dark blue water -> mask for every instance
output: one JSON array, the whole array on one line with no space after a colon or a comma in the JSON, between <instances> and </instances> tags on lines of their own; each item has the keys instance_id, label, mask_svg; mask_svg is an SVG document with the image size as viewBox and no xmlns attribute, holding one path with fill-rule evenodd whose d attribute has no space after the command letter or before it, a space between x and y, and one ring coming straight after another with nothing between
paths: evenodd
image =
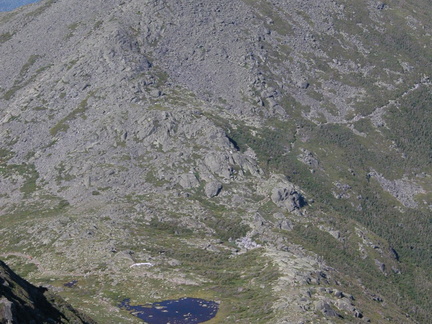
<instances>
[{"instance_id":1,"label":"dark blue water","mask_svg":"<svg viewBox=\"0 0 432 324\"><path fill-rule=\"evenodd\" d=\"M71 288L75 286L78 282L77 280L74 280L69 282L64 284L65 287Z\"/></svg>"},{"instance_id":2,"label":"dark blue water","mask_svg":"<svg viewBox=\"0 0 432 324\"><path fill-rule=\"evenodd\" d=\"M177 300L168 300L157 303L144 305L130 306L130 299L125 299L119 306L129 311L135 316L150 324L187 324L202 323L215 317L218 310L219 304L213 301L209 301L202 299L185 297Z\"/></svg>"},{"instance_id":3,"label":"dark blue water","mask_svg":"<svg viewBox=\"0 0 432 324\"><path fill-rule=\"evenodd\" d=\"M10 11L24 5L37 2L40 0L0 0L0 11Z\"/></svg>"}]
</instances>

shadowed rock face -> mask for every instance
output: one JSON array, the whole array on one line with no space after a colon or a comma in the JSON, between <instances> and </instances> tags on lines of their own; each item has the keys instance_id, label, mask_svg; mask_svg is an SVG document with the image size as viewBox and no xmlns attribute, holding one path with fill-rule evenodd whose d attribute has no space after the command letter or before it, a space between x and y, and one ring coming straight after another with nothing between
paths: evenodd
<instances>
[{"instance_id":1,"label":"shadowed rock face","mask_svg":"<svg viewBox=\"0 0 432 324\"><path fill-rule=\"evenodd\" d=\"M49 292L46 288L34 286L13 272L4 262L0 261L0 323L9 324L20 324L59 323L71 323L94 324L95 322L86 316L76 311L67 303L57 296Z\"/></svg>"}]
</instances>

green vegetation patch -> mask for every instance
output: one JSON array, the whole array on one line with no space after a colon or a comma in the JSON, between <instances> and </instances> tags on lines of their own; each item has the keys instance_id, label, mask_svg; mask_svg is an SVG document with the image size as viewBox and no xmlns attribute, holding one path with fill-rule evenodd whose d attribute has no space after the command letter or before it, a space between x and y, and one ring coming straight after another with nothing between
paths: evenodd
<instances>
[{"instance_id":1,"label":"green vegetation patch","mask_svg":"<svg viewBox=\"0 0 432 324\"><path fill-rule=\"evenodd\" d=\"M266 259L261 256L262 250L254 250L234 257L231 253L227 251L213 252L201 249L188 248L184 250L172 248L165 250L165 254L182 262L182 270L212 280L199 289L206 290L215 298L221 301L221 312L228 316L224 318L220 318L221 323L231 323L237 321L253 323L266 323L273 318L272 306L274 301L272 294L272 286L280 275L277 266L270 264Z\"/></svg>"},{"instance_id":2,"label":"green vegetation patch","mask_svg":"<svg viewBox=\"0 0 432 324\"><path fill-rule=\"evenodd\" d=\"M228 215L224 215L222 218L212 219L206 222L210 227L214 229L218 238L224 241L232 241L246 236L246 235L250 230L249 226L241 223L241 219L242 218Z\"/></svg>"},{"instance_id":3,"label":"green vegetation patch","mask_svg":"<svg viewBox=\"0 0 432 324\"><path fill-rule=\"evenodd\" d=\"M432 93L429 87L425 86L419 88L400 100L398 107L392 106L385 116L388 128L382 130L388 136L406 156L403 162L403 167L408 170L417 171L432 167Z\"/></svg>"},{"instance_id":4,"label":"green vegetation patch","mask_svg":"<svg viewBox=\"0 0 432 324\"><path fill-rule=\"evenodd\" d=\"M8 177L14 174L17 174L24 177L24 182L20 189L23 194L24 194L24 198L28 198L33 193L37 190L37 186L36 182L39 177L39 175L34 165L35 164L20 164L22 165L14 164L0 164L0 175Z\"/></svg>"},{"instance_id":5,"label":"green vegetation patch","mask_svg":"<svg viewBox=\"0 0 432 324\"><path fill-rule=\"evenodd\" d=\"M13 37L14 34L9 32L4 33L0 34L0 44L2 44L9 40Z\"/></svg>"},{"instance_id":6,"label":"green vegetation patch","mask_svg":"<svg viewBox=\"0 0 432 324\"><path fill-rule=\"evenodd\" d=\"M56 136L57 134L61 132L66 132L69 128L69 124L67 123L79 117L86 119L85 112L87 109L88 103L88 99L95 94L92 92L88 94L86 98L81 101L77 108L76 108L66 116L59 121L55 126L50 129L50 133L52 136Z\"/></svg>"},{"instance_id":7,"label":"green vegetation patch","mask_svg":"<svg viewBox=\"0 0 432 324\"><path fill-rule=\"evenodd\" d=\"M381 185L368 174L374 169L388 179L401 179L404 174L412 174L430 166L431 160L432 126L429 105L432 100L430 92L426 87L404 97L399 108L392 108L386 116L389 128L379 133L366 121L354 125L366 133L366 137L355 135L347 126L327 124L318 126L300 119L296 120L296 128L292 124L274 123L271 127L256 129L242 125L227 129L227 133L240 151L250 147L255 151L262 168L268 172L282 173L292 182L302 188L307 196L315 200L307 207L312 214L323 215L328 220L334 217L339 221L346 217L356 221L385 239L399 254L403 275L382 276L378 273L368 276L368 268L377 267L371 259L363 260L357 251L359 247L355 244L343 244L312 226L306 228L298 227L298 243L323 256L333 265L351 273L358 273L360 278L394 300L401 306L408 310L409 305L416 305L417 309L411 313L419 319L424 319L428 309L432 309L432 301L427 297L413 294L422 290L423 282L431 282L431 277L426 270L432 267L430 239L432 235L432 225L429 211L421 211L404 207L393 197L382 189ZM312 151L320 163L311 174L311 166L299 161L300 147ZM348 198L341 198L334 194L336 182L346 184L349 189ZM398 150L390 149L392 141L396 142ZM399 293L406 298L398 298Z\"/></svg>"},{"instance_id":8,"label":"green vegetation patch","mask_svg":"<svg viewBox=\"0 0 432 324\"><path fill-rule=\"evenodd\" d=\"M14 153L8 149L0 148L0 165L5 163L6 162L11 158L12 158Z\"/></svg>"},{"instance_id":9,"label":"green vegetation patch","mask_svg":"<svg viewBox=\"0 0 432 324\"><path fill-rule=\"evenodd\" d=\"M40 57L39 55L31 55L27 61L22 67L19 73L18 78L14 81L14 85L7 91L3 94L3 98L6 100L10 100L18 90L24 87L28 84L35 79L36 75L34 75L26 80L25 78L31 68L36 62ZM43 71L42 70L38 70L36 74L37 74Z\"/></svg>"},{"instance_id":10,"label":"green vegetation patch","mask_svg":"<svg viewBox=\"0 0 432 324\"><path fill-rule=\"evenodd\" d=\"M173 220L167 221L162 221L155 217L153 217L150 222L149 226L153 230L159 231L161 234L180 235L184 236L193 234L194 232L193 230L182 225L178 222L172 221Z\"/></svg>"}]
</instances>

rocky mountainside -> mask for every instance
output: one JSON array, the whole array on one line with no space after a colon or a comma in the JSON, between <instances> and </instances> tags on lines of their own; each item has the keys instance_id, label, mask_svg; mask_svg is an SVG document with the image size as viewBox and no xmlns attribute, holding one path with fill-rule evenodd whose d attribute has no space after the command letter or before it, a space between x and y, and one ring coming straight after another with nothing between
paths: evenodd
<instances>
[{"instance_id":1,"label":"rocky mountainside","mask_svg":"<svg viewBox=\"0 0 432 324\"><path fill-rule=\"evenodd\" d=\"M6 264L0 261L0 323L10 324L17 323L23 324L28 323L77 323L90 324L94 323L91 319L75 310L67 303L57 296L51 293L45 288L41 287L37 288L26 281L13 272Z\"/></svg>"},{"instance_id":2,"label":"rocky mountainside","mask_svg":"<svg viewBox=\"0 0 432 324\"><path fill-rule=\"evenodd\" d=\"M371 0L308 1L250 0L213 1L115 0L46 0L0 15L0 218L0 256L36 285L49 285L71 304L102 323L130 323L138 320L117 305L127 297L134 305L188 296L219 301L220 309L213 323L360 323L365 322L428 323L431 313L432 261L431 257L432 211L432 96L431 92L432 58L432 3L426 0L396 0L388 3Z\"/></svg>"}]
</instances>

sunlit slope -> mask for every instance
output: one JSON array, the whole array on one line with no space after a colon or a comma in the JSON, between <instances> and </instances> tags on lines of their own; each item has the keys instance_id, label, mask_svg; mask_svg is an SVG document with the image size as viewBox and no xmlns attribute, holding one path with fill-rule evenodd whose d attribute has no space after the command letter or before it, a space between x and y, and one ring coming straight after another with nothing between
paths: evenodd
<instances>
[{"instance_id":1,"label":"sunlit slope","mask_svg":"<svg viewBox=\"0 0 432 324\"><path fill-rule=\"evenodd\" d=\"M225 1L58 1L48 1L10 13L0 13L0 55L3 69L0 78L0 188L1 216L0 254L33 283L49 283L76 306L100 321L132 322L137 319L116 307L126 297L136 304L190 296L215 300L222 305L214 323L355 322L426 322L430 315L431 259L431 73L431 4L427 1L380 3L365 1ZM71 289L62 285L73 280L79 283ZM149 263L154 266L130 267L138 263Z\"/></svg>"}]
</instances>

